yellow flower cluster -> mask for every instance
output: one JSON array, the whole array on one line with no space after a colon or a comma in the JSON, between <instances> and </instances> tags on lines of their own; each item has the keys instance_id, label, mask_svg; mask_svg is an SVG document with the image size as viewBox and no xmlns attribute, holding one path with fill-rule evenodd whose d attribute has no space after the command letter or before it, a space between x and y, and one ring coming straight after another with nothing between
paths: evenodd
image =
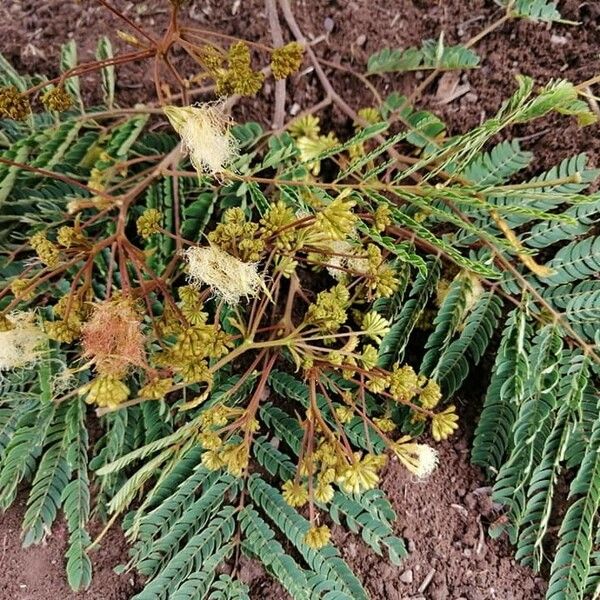
<instances>
[{"instance_id":1,"label":"yellow flower cluster","mask_svg":"<svg viewBox=\"0 0 600 600\"><path fill-rule=\"evenodd\" d=\"M343 284L339 284L328 291L324 291L319 293L314 304L309 305L306 318L307 322L315 325L325 332L332 333L336 332L347 320L347 309L350 296L348 289Z\"/></svg>"},{"instance_id":2,"label":"yellow flower cluster","mask_svg":"<svg viewBox=\"0 0 600 600\"><path fill-rule=\"evenodd\" d=\"M0 88L0 118L6 118L14 120L24 120L29 116L31 109L27 96L23 94L13 86Z\"/></svg>"},{"instance_id":3,"label":"yellow flower cluster","mask_svg":"<svg viewBox=\"0 0 600 600\"><path fill-rule=\"evenodd\" d=\"M74 246L83 244L87 241L84 233L79 228L68 226L61 226L57 232L57 241L60 246L68 249Z\"/></svg>"},{"instance_id":4,"label":"yellow flower cluster","mask_svg":"<svg viewBox=\"0 0 600 600\"><path fill-rule=\"evenodd\" d=\"M328 527L324 525L312 527L310 528L304 537L304 543L311 548L315 549L319 549L325 546L329 543L331 537L331 533Z\"/></svg>"},{"instance_id":5,"label":"yellow flower cluster","mask_svg":"<svg viewBox=\"0 0 600 600\"><path fill-rule=\"evenodd\" d=\"M208 236L209 241L231 255L239 257L243 262L254 262L258 261L265 247L264 243L261 239L256 237L259 228L258 224L247 220L243 210L238 207L225 210L222 220Z\"/></svg>"},{"instance_id":6,"label":"yellow flower cluster","mask_svg":"<svg viewBox=\"0 0 600 600\"><path fill-rule=\"evenodd\" d=\"M142 238L147 239L154 234L159 233L162 222L163 215L159 210L151 208L144 211L144 213L136 220L136 225L138 233Z\"/></svg>"},{"instance_id":7,"label":"yellow flower cluster","mask_svg":"<svg viewBox=\"0 0 600 600\"><path fill-rule=\"evenodd\" d=\"M62 343L71 343L80 337L82 328L90 313L90 305L79 298L75 296L63 296L53 308L54 315L60 318L58 320L45 322L45 328L49 338Z\"/></svg>"},{"instance_id":8,"label":"yellow flower cluster","mask_svg":"<svg viewBox=\"0 0 600 600\"><path fill-rule=\"evenodd\" d=\"M323 207L316 215L316 225L333 240L344 240L348 235L354 231L358 219L351 209L355 206L355 201L345 201L340 196L329 204Z\"/></svg>"},{"instance_id":9,"label":"yellow flower cluster","mask_svg":"<svg viewBox=\"0 0 600 600\"><path fill-rule=\"evenodd\" d=\"M279 48L274 49L271 54L271 70L275 79L283 79L297 71L302 63L304 48L299 42L291 42Z\"/></svg>"},{"instance_id":10,"label":"yellow flower cluster","mask_svg":"<svg viewBox=\"0 0 600 600\"><path fill-rule=\"evenodd\" d=\"M282 490L282 496L287 504L293 507L301 507L308 502L309 496L308 490L305 484L302 484L296 481L288 480L283 485Z\"/></svg>"},{"instance_id":11,"label":"yellow flower cluster","mask_svg":"<svg viewBox=\"0 0 600 600\"><path fill-rule=\"evenodd\" d=\"M280 201L270 206L267 212L261 220L261 235L264 240L272 238L277 249L284 251L290 251L297 247L298 237L298 232L292 225L297 219L292 209Z\"/></svg>"},{"instance_id":12,"label":"yellow flower cluster","mask_svg":"<svg viewBox=\"0 0 600 600\"><path fill-rule=\"evenodd\" d=\"M152 400L158 400L163 399L173 386L173 382L171 378L155 378L150 381L140 389L138 394L140 398Z\"/></svg>"},{"instance_id":13,"label":"yellow flower cluster","mask_svg":"<svg viewBox=\"0 0 600 600\"><path fill-rule=\"evenodd\" d=\"M35 251L42 263L49 267L53 268L59 265L60 252L59 248L54 243L47 239L46 235L42 232L38 232L29 239L29 243L33 250Z\"/></svg>"},{"instance_id":14,"label":"yellow flower cluster","mask_svg":"<svg viewBox=\"0 0 600 600\"><path fill-rule=\"evenodd\" d=\"M173 345L155 356L155 363L177 371L185 383L206 383L210 386L212 382L212 373L208 365L208 359L218 359L227 354L230 341L228 335L221 330L217 326L203 323L199 323L195 325L181 328Z\"/></svg>"},{"instance_id":15,"label":"yellow flower cluster","mask_svg":"<svg viewBox=\"0 0 600 600\"><path fill-rule=\"evenodd\" d=\"M340 469L336 481L344 492L358 494L362 492L376 487L379 481L379 477L378 473L385 464L387 456L383 455L367 454L363 457L358 453L354 453L352 458L346 466Z\"/></svg>"},{"instance_id":16,"label":"yellow flower cluster","mask_svg":"<svg viewBox=\"0 0 600 600\"><path fill-rule=\"evenodd\" d=\"M90 383L80 389L80 395L86 395L85 401L90 404L93 404L99 407L116 408L128 398L130 389L117 378L111 375L106 374L102 374L93 379Z\"/></svg>"},{"instance_id":17,"label":"yellow flower cluster","mask_svg":"<svg viewBox=\"0 0 600 600\"><path fill-rule=\"evenodd\" d=\"M68 92L62 87L53 87L44 92L41 98L42 103L46 109L50 111L63 112L71 108L73 101Z\"/></svg>"},{"instance_id":18,"label":"yellow flower cluster","mask_svg":"<svg viewBox=\"0 0 600 600\"><path fill-rule=\"evenodd\" d=\"M202 463L208 470L216 470L224 468L233 476L240 477L248 466L249 462L249 453L248 448L244 442L237 444L226 444L217 450L207 450L202 455Z\"/></svg>"},{"instance_id":19,"label":"yellow flower cluster","mask_svg":"<svg viewBox=\"0 0 600 600\"><path fill-rule=\"evenodd\" d=\"M225 95L238 94L244 96L254 96L261 89L264 79L264 74L259 71L254 71L252 67L250 49L244 41L238 41L230 46L226 55L221 54L217 49L211 46L204 46L199 57L201 62L216 82L216 91L218 95Z\"/></svg>"}]
</instances>

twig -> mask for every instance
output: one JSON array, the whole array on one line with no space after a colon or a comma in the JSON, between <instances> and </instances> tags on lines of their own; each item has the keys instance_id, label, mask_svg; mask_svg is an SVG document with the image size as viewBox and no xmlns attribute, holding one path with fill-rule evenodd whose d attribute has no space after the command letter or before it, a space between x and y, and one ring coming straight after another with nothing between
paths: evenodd
<instances>
[{"instance_id":1,"label":"twig","mask_svg":"<svg viewBox=\"0 0 600 600\"><path fill-rule=\"evenodd\" d=\"M285 78L275 80L275 100L272 127L272 129L280 129L284 126L285 116L286 82ZM276 0L265 0L265 5L269 21L270 30L274 48L278 48L283 46L283 36L277 10Z\"/></svg>"}]
</instances>

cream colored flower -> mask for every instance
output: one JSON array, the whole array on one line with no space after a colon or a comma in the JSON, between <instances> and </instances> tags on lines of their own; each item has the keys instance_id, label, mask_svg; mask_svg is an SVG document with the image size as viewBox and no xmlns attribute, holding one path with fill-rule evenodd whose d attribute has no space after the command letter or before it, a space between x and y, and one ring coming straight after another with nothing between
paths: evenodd
<instances>
[{"instance_id":1,"label":"cream colored flower","mask_svg":"<svg viewBox=\"0 0 600 600\"><path fill-rule=\"evenodd\" d=\"M199 175L206 174L213 175L220 172L233 161L236 155L236 144L235 139L229 130L229 120L223 113L220 106L216 104L203 104L203 105L183 107L165 106L164 111L171 124L180 136L192 163Z\"/></svg>"},{"instance_id":2,"label":"cream colored flower","mask_svg":"<svg viewBox=\"0 0 600 600\"><path fill-rule=\"evenodd\" d=\"M202 283L208 285L215 294L229 304L238 304L242 297L255 297L261 289L266 289L263 280L257 272L257 263L246 263L212 245L207 247L193 247L188 249L185 254L189 265L189 278L192 283L197 285Z\"/></svg>"},{"instance_id":3,"label":"cream colored flower","mask_svg":"<svg viewBox=\"0 0 600 600\"><path fill-rule=\"evenodd\" d=\"M7 329L0 331L0 371L7 370L24 366L36 360L39 355L39 346L45 337L43 333L35 324L35 316L33 312L15 312L6 316Z\"/></svg>"},{"instance_id":4,"label":"cream colored flower","mask_svg":"<svg viewBox=\"0 0 600 600\"><path fill-rule=\"evenodd\" d=\"M421 478L426 477L431 474L436 467L438 462L438 455L435 449L427 445L412 442L410 436L405 436L392 445L392 449L395 454L403 465L411 472Z\"/></svg>"}]
</instances>

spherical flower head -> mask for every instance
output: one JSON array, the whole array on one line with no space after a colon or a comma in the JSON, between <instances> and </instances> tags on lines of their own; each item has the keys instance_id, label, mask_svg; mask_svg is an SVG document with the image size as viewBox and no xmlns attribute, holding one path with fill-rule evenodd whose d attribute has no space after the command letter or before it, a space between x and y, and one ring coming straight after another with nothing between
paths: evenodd
<instances>
[{"instance_id":1,"label":"spherical flower head","mask_svg":"<svg viewBox=\"0 0 600 600\"><path fill-rule=\"evenodd\" d=\"M195 285L204 284L209 286L211 290L217 297L222 299L228 304L238 304L242 297L246 298L255 297L261 289L265 289L265 285L261 277L258 273L256 263L246 263L212 245L205 247L193 247L188 249L185 254L189 268L189 281Z\"/></svg>"},{"instance_id":2,"label":"spherical flower head","mask_svg":"<svg viewBox=\"0 0 600 600\"><path fill-rule=\"evenodd\" d=\"M44 92L41 99L42 103L46 109L50 111L63 112L71 108L73 101L72 97L69 94L63 87L53 87Z\"/></svg>"},{"instance_id":3,"label":"spherical flower head","mask_svg":"<svg viewBox=\"0 0 600 600\"><path fill-rule=\"evenodd\" d=\"M0 118L6 118L14 120L25 120L31 112L29 101L26 95L22 94L15 86L0 88Z\"/></svg>"},{"instance_id":4,"label":"spherical flower head","mask_svg":"<svg viewBox=\"0 0 600 600\"><path fill-rule=\"evenodd\" d=\"M35 325L35 316L33 312L15 312L5 316L0 333L0 371L23 367L35 361L39 356L39 348L46 335Z\"/></svg>"},{"instance_id":5,"label":"spherical flower head","mask_svg":"<svg viewBox=\"0 0 600 600\"><path fill-rule=\"evenodd\" d=\"M419 380L417 375L411 366L407 365L400 367L397 364L393 369L390 375L390 392L394 399L403 402L410 401L418 391L418 382Z\"/></svg>"},{"instance_id":6,"label":"spherical flower head","mask_svg":"<svg viewBox=\"0 0 600 600\"><path fill-rule=\"evenodd\" d=\"M281 47L274 49L271 54L271 69L275 79L283 79L295 72L299 69L302 62L304 50L303 46L297 42L291 42Z\"/></svg>"},{"instance_id":7,"label":"spherical flower head","mask_svg":"<svg viewBox=\"0 0 600 600\"><path fill-rule=\"evenodd\" d=\"M328 544L331 536L331 533L328 527L324 525L320 526L311 527L308 531L304 537L304 543L311 548L316 549L322 548Z\"/></svg>"},{"instance_id":8,"label":"spherical flower head","mask_svg":"<svg viewBox=\"0 0 600 600\"><path fill-rule=\"evenodd\" d=\"M385 433L393 432L397 427L395 422L389 418L377 418L376 416L373 420L374 424L376 425L378 429Z\"/></svg>"},{"instance_id":9,"label":"spherical flower head","mask_svg":"<svg viewBox=\"0 0 600 600\"><path fill-rule=\"evenodd\" d=\"M137 230L139 234L143 239L147 239L151 236L159 232L163 218L162 214L159 210L151 208L144 211L144 213L137 219L136 224Z\"/></svg>"},{"instance_id":10,"label":"spherical flower head","mask_svg":"<svg viewBox=\"0 0 600 600\"><path fill-rule=\"evenodd\" d=\"M412 442L410 436L405 436L392 445L392 450L404 466L411 472L421 478L427 477L433 472L437 465L438 461L438 455L435 449L427 445Z\"/></svg>"},{"instance_id":11,"label":"spherical flower head","mask_svg":"<svg viewBox=\"0 0 600 600\"><path fill-rule=\"evenodd\" d=\"M368 454L362 459L360 453L354 453L351 463L341 470L341 473L338 475L337 482L345 492L357 494L376 487L379 481L379 477L378 473L385 461L385 457Z\"/></svg>"},{"instance_id":12,"label":"spherical flower head","mask_svg":"<svg viewBox=\"0 0 600 600\"><path fill-rule=\"evenodd\" d=\"M431 409L437 406L442 396L440 386L434 380L430 380L425 387L421 390L420 396L421 406L426 409Z\"/></svg>"},{"instance_id":13,"label":"spherical flower head","mask_svg":"<svg viewBox=\"0 0 600 600\"><path fill-rule=\"evenodd\" d=\"M164 111L170 122L179 135L194 167L199 175L207 174L214 175L221 172L235 159L237 147L235 140L229 129L230 122L218 105L204 104L203 105L183 107L169 106L165 107Z\"/></svg>"},{"instance_id":14,"label":"spherical flower head","mask_svg":"<svg viewBox=\"0 0 600 600\"><path fill-rule=\"evenodd\" d=\"M319 117L309 114L300 116L290 123L288 127L289 134L296 138L305 137L311 139L315 139L319 137L320 133Z\"/></svg>"},{"instance_id":15,"label":"spherical flower head","mask_svg":"<svg viewBox=\"0 0 600 600\"><path fill-rule=\"evenodd\" d=\"M220 454L226 469L230 474L237 477L241 477L244 471L248 467L249 461L249 456L248 447L243 443L236 445L229 444L223 447Z\"/></svg>"},{"instance_id":16,"label":"spherical flower head","mask_svg":"<svg viewBox=\"0 0 600 600\"><path fill-rule=\"evenodd\" d=\"M363 367L368 370L372 369L376 366L378 358L378 354L377 350L374 346L370 345L366 345L363 349L360 359Z\"/></svg>"},{"instance_id":17,"label":"spherical flower head","mask_svg":"<svg viewBox=\"0 0 600 600\"><path fill-rule=\"evenodd\" d=\"M90 404L94 404L99 407L116 408L129 397L129 389L126 384L111 375L104 374L97 377L81 389L80 393L86 395L85 401Z\"/></svg>"},{"instance_id":18,"label":"spherical flower head","mask_svg":"<svg viewBox=\"0 0 600 600\"><path fill-rule=\"evenodd\" d=\"M366 336L370 338L380 345L383 338L390 330L390 322L375 311L371 311L364 316L362 323L362 328Z\"/></svg>"},{"instance_id":19,"label":"spherical flower head","mask_svg":"<svg viewBox=\"0 0 600 600\"><path fill-rule=\"evenodd\" d=\"M52 268L56 267L59 263L60 252L58 247L54 243L47 239L45 234L42 232L38 232L32 236L29 240L30 245L37 254L40 261L47 266Z\"/></svg>"},{"instance_id":20,"label":"spherical flower head","mask_svg":"<svg viewBox=\"0 0 600 600\"><path fill-rule=\"evenodd\" d=\"M150 400L158 400L163 399L173 386L173 382L171 378L155 378L141 388L138 393L139 397Z\"/></svg>"},{"instance_id":21,"label":"spherical flower head","mask_svg":"<svg viewBox=\"0 0 600 600\"><path fill-rule=\"evenodd\" d=\"M391 210L388 205L383 203L378 205L373 215L374 222L375 226L378 231L382 232L392 223L391 214Z\"/></svg>"},{"instance_id":22,"label":"spherical flower head","mask_svg":"<svg viewBox=\"0 0 600 600\"><path fill-rule=\"evenodd\" d=\"M339 406L335 408L335 412L338 420L343 424L349 423L352 419L354 415L354 412L352 408L344 406Z\"/></svg>"},{"instance_id":23,"label":"spherical flower head","mask_svg":"<svg viewBox=\"0 0 600 600\"><path fill-rule=\"evenodd\" d=\"M432 435L435 441L441 441L446 439L451 436L456 429L458 429L458 416L456 413L456 409L454 405L450 405L443 411L434 415L431 425L432 427Z\"/></svg>"},{"instance_id":24,"label":"spherical flower head","mask_svg":"<svg viewBox=\"0 0 600 600\"><path fill-rule=\"evenodd\" d=\"M198 440L203 449L210 450L218 450L222 445L222 441L220 437L216 432L212 431L206 431L198 434Z\"/></svg>"},{"instance_id":25,"label":"spherical flower head","mask_svg":"<svg viewBox=\"0 0 600 600\"><path fill-rule=\"evenodd\" d=\"M203 466L207 469L211 471L215 471L221 469L225 464L223 460L219 451L215 450L208 450L203 453L201 461Z\"/></svg>"},{"instance_id":26,"label":"spherical flower head","mask_svg":"<svg viewBox=\"0 0 600 600\"><path fill-rule=\"evenodd\" d=\"M338 197L320 211L316 216L316 222L317 226L334 240L343 240L354 231L357 220L356 216L351 209L357 204L353 201L344 201L343 197Z\"/></svg>"},{"instance_id":27,"label":"spherical flower head","mask_svg":"<svg viewBox=\"0 0 600 600\"><path fill-rule=\"evenodd\" d=\"M99 373L111 375L119 379L123 377L131 367L135 366L139 367L145 365L145 353L144 349L145 339L141 331L141 324L140 319L131 301L127 299L120 298L97 305L90 319L84 326L82 330L82 344L84 357L93 360Z\"/></svg>"},{"instance_id":28,"label":"spherical flower head","mask_svg":"<svg viewBox=\"0 0 600 600\"><path fill-rule=\"evenodd\" d=\"M308 501L309 495L306 486L298 482L291 480L287 480L282 487L282 496L287 504L293 507L301 507Z\"/></svg>"},{"instance_id":29,"label":"spherical flower head","mask_svg":"<svg viewBox=\"0 0 600 600\"><path fill-rule=\"evenodd\" d=\"M79 244L82 244L86 242L86 238L84 234L78 229L74 227L67 226L63 226L58 229L57 234L57 241L59 245L67 249Z\"/></svg>"},{"instance_id":30,"label":"spherical flower head","mask_svg":"<svg viewBox=\"0 0 600 600\"><path fill-rule=\"evenodd\" d=\"M315 501L325 504L329 503L333 498L334 494L334 490L331 484L321 482L315 487L314 494Z\"/></svg>"}]
</instances>

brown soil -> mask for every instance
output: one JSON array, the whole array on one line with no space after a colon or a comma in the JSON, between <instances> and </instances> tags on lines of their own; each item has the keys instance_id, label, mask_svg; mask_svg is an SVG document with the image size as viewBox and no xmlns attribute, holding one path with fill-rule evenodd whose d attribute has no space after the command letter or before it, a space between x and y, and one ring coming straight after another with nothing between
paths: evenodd
<instances>
[{"instance_id":1,"label":"brown soil","mask_svg":"<svg viewBox=\"0 0 600 600\"><path fill-rule=\"evenodd\" d=\"M395 567L366 549L360 539L339 529L336 536L344 556L357 572L373 598L391 600L535 600L543 598L546 585L543 579L533 576L530 570L519 565L511 556L511 547L504 541L492 541L487 534L488 525L501 515L489 499L490 488L484 487L480 470L468 466L469 444L464 433L458 439L439 445L440 466L428 480L418 480L396 462L390 464L384 476L383 488L388 494L398 515L397 534L404 538L411 553L400 567Z\"/></svg>"},{"instance_id":2,"label":"brown soil","mask_svg":"<svg viewBox=\"0 0 600 600\"><path fill-rule=\"evenodd\" d=\"M64 521L59 521L53 528L52 533L42 545L23 548L20 541L21 524L25 509L25 499L18 499L11 509L5 514L0 514L0 600L74 600L82 597L88 600L127 600L139 586L135 574L116 575L112 568L127 560L127 546L119 528L113 527L107 534L100 547L91 554L93 562L94 576L92 586L84 593L77 594L71 591L66 580L64 562L64 555L67 548L68 532ZM97 525L91 533L98 534L100 529Z\"/></svg>"},{"instance_id":3,"label":"brown soil","mask_svg":"<svg viewBox=\"0 0 600 600\"><path fill-rule=\"evenodd\" d=\"M375 599L480 600L486 599L531 600L543 598L544 583L512 560L511 549L505 541L493 542L485 534L488 524L499 516L491 504L481 473L469 465L468 442L474 418L464 418L465 433L440 447L440 469L426 482L417 482L394 463L388 469L383 482L399 516L397 530L407 541L412 552L401 568L392 567L371 552L360 540L337 529L335 534L346 556ZM482 58L482 68L463 74L457 82L449 75L434 82L425 92L421 105L437 112L446 121L452 134L462 132L494 113L513 88L516 73L532 75L540 84L560 75L579 83L600 72L600 5L593 1L564 0L560 5L565 18L582 23L577 27L516 22L506 23L476 47ZM499 7L491 0L296 0L293 7L301 28L309 39L326 36L316 47L317 55L363 72L369 55L384 46L413 46L444 31L447 43L465 41L499 16ZM57 73L57 47L67 38L77 39L81 61L92 58L98 35L111 34L116 49L124 50L123 44L114 38L115 29L127 29L95 2L80 3L67 0L3 0L0 7L0 51L22 71L53 76ZM62 564L66 540L65 524L57 523L46 545L25 550L20 547L19 533L23 507L17 506L0 518L0 600L68 600L80 597L67 589ZM510 133L523 137L523 145L536 153L535 169L546 168L575 153L587 151L596 163L600 162L600 129L597 125L580 131L569 118L550 118ZM192 0L182 15L191 24L258 41L271 42L263 1ZM111 568L126 559L126 544L115 529L94 555L95 582L84 598L126 600L137 583L128 576L116 576ZM154 98L154 88L145 66L131 65L119 70L118 87L119 102L125 106ZM114 0L136 22L159 31L167 17L167 2ZM288 110L295 104L303 110L324 97L315 75L306 69L288 83ZM285 598L285 592L253 561L245 561L239 574L250 584L253 599ZM355 109L373 103L370 95L354 76L328 68L332 84ZM272 89L268 83L257 99L236 106L236 117L269 123ZM382 94L395 90L409 94L421 78L419 74L379 77L375 83ZM326 112L331 128L347 130L350 123L334 109ZM448 102L447 90L457 84L468 86L464 94ZM86 96L92 102L98 97L92 77Z\"/></svg>"}]
</instances>

